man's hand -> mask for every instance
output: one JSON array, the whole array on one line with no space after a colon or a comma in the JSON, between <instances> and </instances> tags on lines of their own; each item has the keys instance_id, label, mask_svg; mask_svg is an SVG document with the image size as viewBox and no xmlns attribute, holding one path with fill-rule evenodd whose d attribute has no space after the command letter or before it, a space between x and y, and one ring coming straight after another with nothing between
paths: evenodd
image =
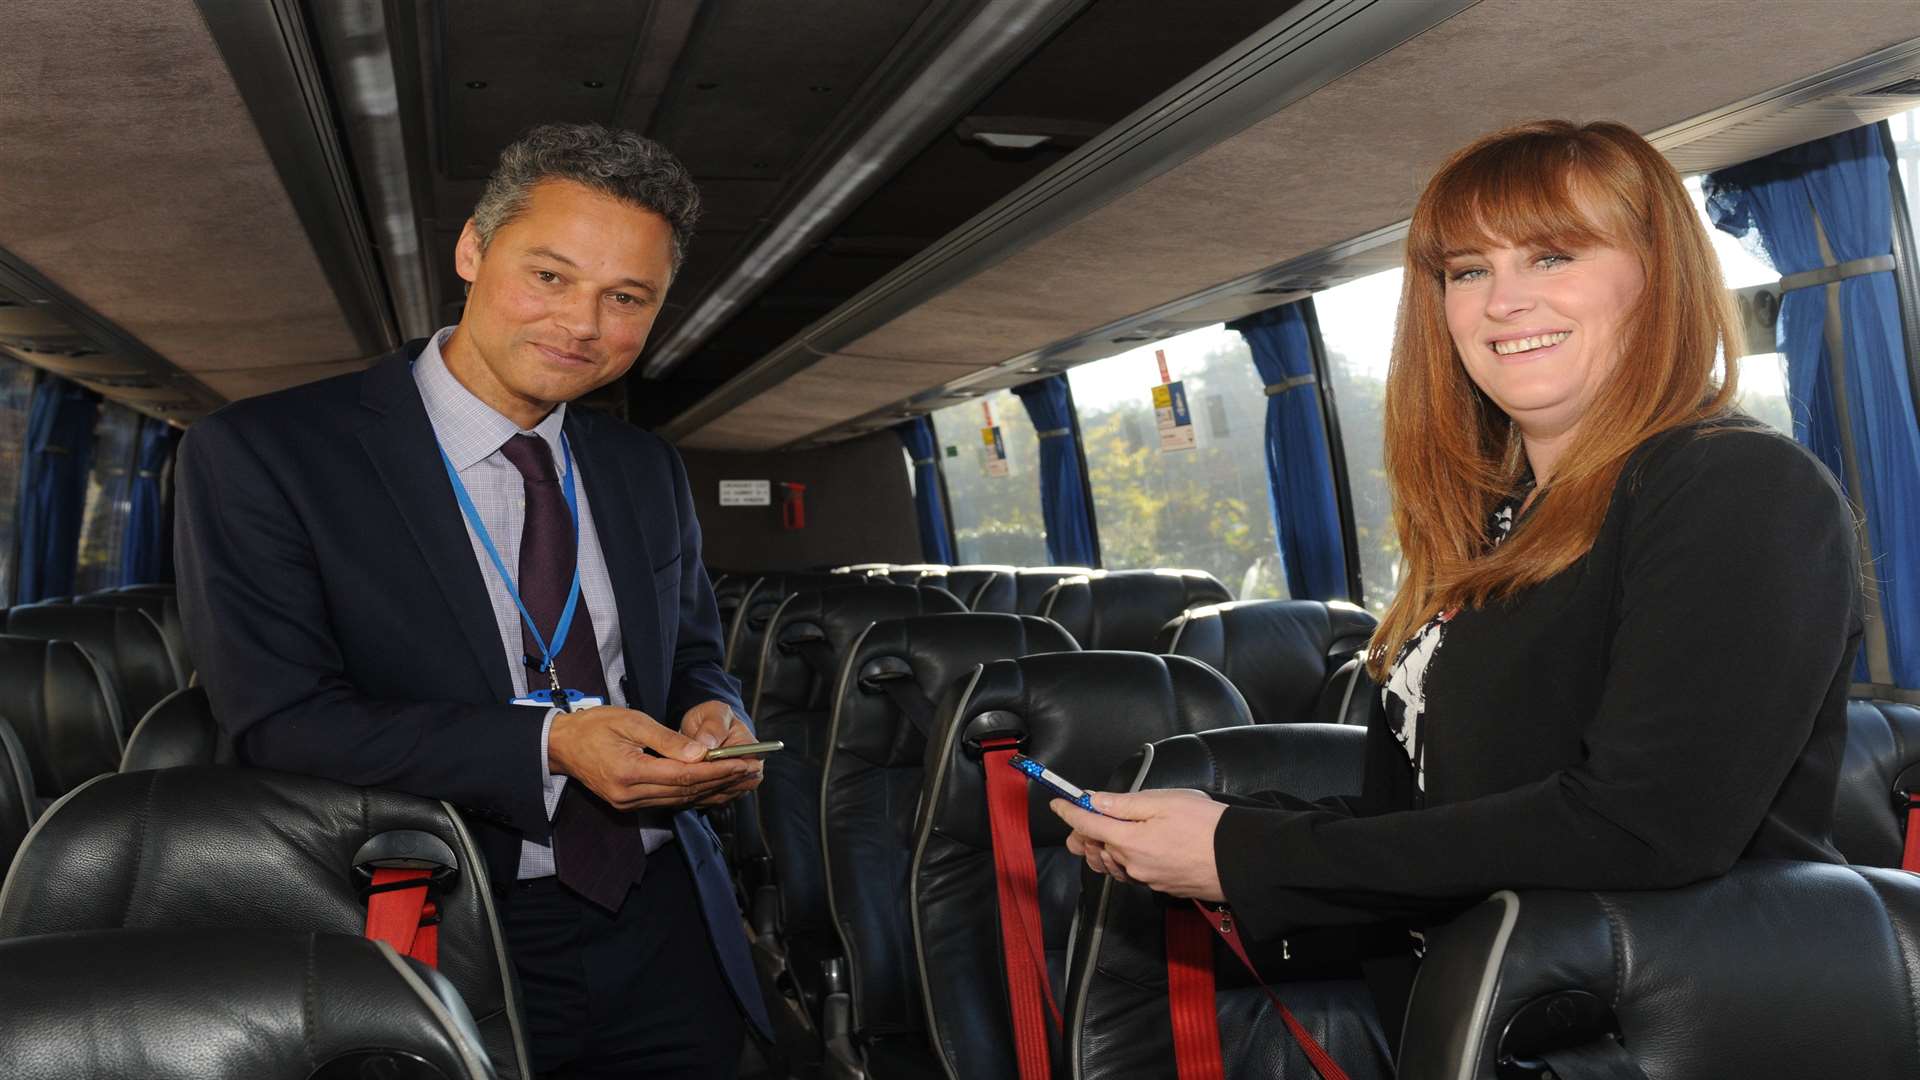
<instances>
[{"instance_id":1,"label":"man's hand","mask_svg":"<svg viewBox=\"0 0 1920 1080\"><path fill-rule=\"evenodd\" d=\"M661 725L642 711L606 706L555 715L548 734L548 770L568 776L581 783L615 808L625 810L644 808L682 809L689 806L716 805L758 785L762 766L754 759L703 762L708 744ZM689 722L696 713L720 702L711 702L687 713Z\"/></svg>"},{"instance_id":2,"label":"man's hand","mask_svg":"<svg viewBox=\"0 0 1920 1080\"><path fill-rule=\"evenodd\" d=\"M1119 794L1091 793L1099 814L1090 813L1062 799L1052 800L1049 808L1074 830L1066 842L1070 851L1084 858L1091 869L1123 881L1135 881L1172 896L1218 902L1225 900L1214 855L1214 832L1227 807L1195 789L1168 789Z\"/></svg>"}]
</instances>

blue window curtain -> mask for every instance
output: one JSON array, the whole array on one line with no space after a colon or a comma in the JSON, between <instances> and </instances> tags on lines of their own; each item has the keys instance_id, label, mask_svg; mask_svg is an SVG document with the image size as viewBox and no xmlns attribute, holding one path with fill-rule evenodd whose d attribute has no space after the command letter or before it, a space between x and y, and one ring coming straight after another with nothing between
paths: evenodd
<instances>
[{"instance_id":1,"label":"blue window curtain","mask_svg":"<svg viewBox=\"0 0 1920 1080\"><path fill-rule=\"evenodd\" d=\"M1316 600L1349 599L1349 579L1328 437L1318 392L1309 327L1303 301L1264 311L1227 324L1245 339L1267 393L1265 440L1271 508L1291 598Z\"/></svg>"},{"instance_id":2,"label":"blue window curtain","mask_svg":"<svg viewBox=\"0 0 1920 1080\"><path fill-rule=\"evenodd\" d=\"M941 475L937 454L937 440L930 417L921 415L893 427L912 461L915 484L915 498L923 558L928 563L949 565L954 562L953 540L948 524L941 487Z\"/></svg>"},{"instance_id":3,"label":"blue window curtain","mask_svg":"<svg viewBox=\"0 0 1920 1080\"><path fill-rule=\"evenodd\" d=\"M28 421L26 468L18 516L19 564L15 603L25 603L72 594L99 397L92 392L60 378L45 377L36 389Z\"/></svg>"},{"instance_id":4,"label":"blue window curtain","mask_svg":"<svg viewBox=\"0 0 1920 1080\"><path fill-rule=\"evenodd\" d=\"M141 420L129 493L130 507L119 578L122 585L169 582L173 581L170 509L162 486L163 476L179 439L179 431L166 422L147 416Z\"/></svg>"},{"instance_id":5,"label":"blue window curtain","mask_svg":"<svg viewBox=\"0 0 1920 1080\"><path fill-rule=\"evenodd\" d=\"M1066 376L1057 375L1014 388L1024 405L1039 438L1041 507L1049 559L1056 565L1098 567L1098 548L1079 448L1080 436Z\"/></svg>"},{"instance_id":6,"label":"blue window curtain","mask_svg":"<svg viewBox=\"0 0 1920 1080\"><path fill-rule=\"evenodd\" d=\"M1710 174L1703 182L1709 213L1716 227L1737 237L1756 231L1773 266L1785 277L1834 265L1862 272L1843 277L1838 286L1839 326L1830 326L1829 290L1823 283L1786 290L1777 330L1779 351L1785 354L1796 438L1814 452L1845 485L1866 519L1866 557L1878 580L1876 595L1868 598L1870 623L1860 673L1878 687L1920 688L1920 431L1916 425L1895 283L1891 270L1874 271L1856 261L1892 254L1890 175L1876 128L1866 126ZM1824 258L1819 241L1822 230L1832 255Z\"/></svg>"}]
</instances>

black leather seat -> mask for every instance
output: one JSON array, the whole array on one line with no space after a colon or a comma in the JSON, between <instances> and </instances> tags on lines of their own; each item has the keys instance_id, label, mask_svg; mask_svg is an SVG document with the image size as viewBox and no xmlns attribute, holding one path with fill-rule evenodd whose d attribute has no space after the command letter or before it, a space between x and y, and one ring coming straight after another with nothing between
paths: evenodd
<instances>
[{"instance_id":1,"label":"black leather seat","mask_svg":"<svg viewBox=\"0 0 1920 1080\"><path fill-rule=\"evenodd\" d=\"M923 574L917 583L945 588L965 603L971 612L1016 613L1015 567L1003 565L974 564L949 567L944 572L933 571Z\"/></svg>"},{"instance_id":2,"label":"black leather seat","mask_svg":"<svg viewBox=\"0 0 1920 1080\"><path fill-rule=\"evenodd\" d=\"M1146 743L1175 735L1252 723L1243 700L1222 676L1194 660L1130 652L1049 653L984 665L971 681L928 759L929 774L911 870L911 900L915 941L931 1033L948 1075L978 1080L1018 1077L1013 1028L1007 1009L993 849L979 741L991 733L1016 734L1024 739L1021 750L1069 780L1092 788L1105 784L1122 761ZM1057 1001L1062 993L1069 929L1079 899L1082 862L1063 847L1068 830L1047 808L1045 790L1030 789L1028 806L1048 975ZM1063 1060L1056 1046L1051 1060Z\"/></svg>"},{"instance_id":3,"label":"black leather seat","mask_svg":"<svg viewBox=\"0 0 1920 1080\"><path fill-rule=\"evenodd\" d=\"M1920 707L1876 701L1851 701L1848 705L1848 732L1836 794L1834 842L1851 864L1896 868L1901 865L1908 817L1906 794L1920 789Z\"/></svg>"},{"instance_id":4,"label":"black leather seat","mask_svg":"<svg viewBox=\"0 0 1920 1080\"><path fill-rule=\"evenodd\" d=\"M125 772L196 765L231 765L237 763L237 756L231 739L215 720L204 687L190 687L178 691L164 699L142 719L128 739L119 770Z\"/></svg>"},{"instance_id":5,"label":"black leather seat","mask_svg":"<svg viewBox=\"0 0 1920 1080\"><path fill-rule=\"evenodd\" d=\"M1166 623L1193 607L1230 601L1231 593L1216 579L1205 571L1162 569L1100 572L1060 579L1043 597L1037 613L1058 622L1086 648L1153 651L1156 636Z\"/></svg>"},{"instance_id":6,"label":"black leather seat","mask_svg":"<svg viewBox=\"0 0 1920 1080\"><path fill-rule=\"evenodd\" d=\"M178 686L187 686L194 672L194 667L190 659L177 597L169 592L151 591L129 591L123 588L97 592L78 597L74 602L88 605L128 607L145 612L156 624L166 645Z\"/></svg>"},{"instance_id":7,"label":"black leather seat","mask_svg":"<svg viewBox=\"0 0 1920 1080\"><path fill-rule=\"evenodd\" d=\"M466 1007L442 976L370 941L341 935L288 932L148 930L59 934L0 942L0 1074L18 1080L93 1080L110 1077L155 1080L493 1080Z\"/></svg>"},{"instance_id":8,"label":"black leather seat","mask_svg":"<svg viewBox=\"0 0 1920 1080\"><path fill-rule=\"evenodd\" d=\"M1292 600L1256 600L1196 607L1163 626L1154 643L1155 652L1194 657L1221 671L1241 691L1258 723L1324 722L1365 724L1378 699L1377 687L1356 660L1377 626L1374 616L1349 603Z\"/></svg>"},{"instance_id":9,"label":"black leather seat","mask_svg":"<svg viewBox=\"0 0 1920 1080\"><path fill-rule=\"evenodd\" d=\"M1403 1080L1482 1080L1542 1076L1541 1070L1497 1067L1502 1054L1565 1067L1567 1050L1588 1057L1586 1076L1630 1076L1623 1058L1657 1080L1842 1077L1852 1080L1909 1080L1920 1073L1920 995L1920 876L1892 870L1806 863L1753 861L1737 864L1729 874L1679 890L1647 892L1504 891L1431 934L1403 1031L1398 1076ZM1607 1030L1617 1031L1623 1051L1609 1045Z\"/></svg>"},{"instance_id":10,"label":"black leather seat","mask_svg":"<svg viewBox=\"0 0 1920 1080\"><path fill-rule=\"evenodd\" d=\"M723 635L730 633L735 615L746 595L761 576L757 574L725 573L714 578L712 585Z\"/></svg>"},{"instance_id":11,"label":"black leather seat","mask_svg":"<svg viewBox=\"0 0 1920 1080\"><path fill-rule=\"evenodd\" d=\"M750 699L757 677L762 642L773 615L788 596L797 591L845 586L852 582L845 576L820 573L774 573L757 578L744 595L727 630L726 653L726 670L740 681L745 695Z\"/></svg>"},{"instance_id":12,"label":"black leather seat","mask_svg":"<svg viewBox=\"0 0 1920 1080\"><path fill-rule=\"evenodd\" d=\"M9 723L0 718L0 865L10 864L12 857L37 817L39 804L29 762L24 748Z\"/></svg>"},{"instance_id":13,"label":"black leather seat","mask_svg":"<svg viewBox=\"0 0 1920 1080\"><path fill-rule=\"evenodd\" d=\"M893 584L910 585L918 585L926 574L943 574L949 570L947 566L938 564L918 563L920 564L889 564L882 570L869 571L868 575L869 579L879 579ZM930 582L941 588L938 582Z\"/></svg>"},{"instance_id":14,"label":"black leather seat","mask_svg":"<svg viewBox=\"0 0 1920 1080\"><path fill-rule=\"evenodd\" d=\"M173 658L155 620L136 608L76 603L46 603L13 608L8 613L7 633L14 635L75 642L88 652L102 668L119 705L121 719L128 731L150 708L182 685L176 676Z\"/></svg>"},{"instance_id":15,"label":"black leather seat","mask_svg":"<svg viewBox=\"0 0 1920 1080\"><path fill-rule=\"evenodd\" d=\"M795 593L781 606L766 637L751 712L760 738L783 740L785 749L767 757L763 782L755 794L760 826L772 856L772 881L778 897L779 940L787 968L797 982L810 1013L817 1006L822 980L821 962L838 955L839 945L829 912L821 847L820 793L833 703L842 662L856 640L876 621L964 611L964 607L945 590L886 584L866 584Z\"/></svg>"},{"instance_id":16,"label":"black leather seat","mask_svg":"<svg viewBox=\"0 0 1920 1080\"><path fill-rule=\"evenodd\" d=\"M1056 584L1067 578L1091 575L1097 573L1094 569L1085 567L1052 566L1019 568L1014 573L1014 612L1021 614L1042 614L1047 592Z\"/></svg>"},{"instance_id":17,"label":"black leather seat","mask_svg":"<svg viewBox=\"0 0 1920 1080\"><path fill-rule=\"evenodd\" d=\"M0 718L8 721L23 749L38 800L44 804L99 774L115 771L124 751L123 720L105 673L96 658L72 642L0 635L0 685L7 689L0 703Z\"/></svg>"},{"instance_id":18,"label":"black leather seat","mask_svg":"<svg viewBox=\"0 0 1920 1080\"><path fill-rule=\"evenodd\" d=\"M81 786L48 811L19 852L0 892L0 939L83 930L164 928L269 929L360 935L367 919L353 863L365 843L382 834L421 832L445 846L458 871L438 889L439 967L473 1011L487 1053L501 1077L529 1077L519 1007L480 854L463 824L446 803L299 775L210 765L101 776Z\"/></svg>"},{"instance_id":19,"label":"black leather seat","mask_svg":"<svg viewBox=\"0 0 1920 1080\"><path fill-rule=\"evenodd\" d=\"M1101 878L1082 895L1066 1007L1073 1075L1091 1080L1174 1075L1176 1070L1169 1010L1164 902L1149 890ZM1360 793L1364 769L1366 731L1352 726L1304 723L1223 729L1161 740L1120 767L1127 790L1191 788L1235 794L1281 790L1307 800ZM1357 946L1350 930L1311 934L1254 956L1262 976L1346 1073L1355 1080L1393 1076L1387 1036L1354 960ZM1216 946L1213 964L1220 1039L1229 1079L1315 1080L1314 1069L1266 998L1230 951Z\"/></svg>"},{"instance_id":20,"label":"black leather seat","mask_svg":"<svg viewBox=\"0 0 1920 1080\"><path fill-rule=\"evenodd\" d=\"M849 681L834 705L825 764L820 817L830 910L847 966L850 1022L844 1046L829 1032L828 1052L841 1054L856 1047L868 1075L877 1079L939 1075L939 1065L928 1040L906 897L929 736L922 725L937 733L941 703L950 709L977 665L1037 653L1075 650L1077 646L1055 623L1036 617L972 612L876 622L853 644L846 665Z\"/></svg>"}]
</instances>

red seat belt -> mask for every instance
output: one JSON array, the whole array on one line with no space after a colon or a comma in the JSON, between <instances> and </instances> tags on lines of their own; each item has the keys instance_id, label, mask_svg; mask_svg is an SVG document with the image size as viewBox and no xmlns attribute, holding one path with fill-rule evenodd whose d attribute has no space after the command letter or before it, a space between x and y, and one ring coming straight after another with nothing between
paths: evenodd
<instances>
[{"instance_id":1,"label":"red seat belt","mask_svg":"<svg viewBox=\"0 0 1920 1080\"><path fill-rule=\"evenodd\" d=\"M1170 1007L1179 1080L1223 1080L1224 1070L1215 1003L1211 941L1207 927L1226 942L1268 997L1321 1080L1348 1080L1347 1076L1261 978L1234 927L1230 911L1210 909L1196 900L1191 908L1169 907L1165 918Z\"/></svg>"},{"instance_id":2,"label":"red seat belt","mask_svg":"<svg viewBox=\"0 0 1920 1080\"><path fill-rule=\"evenodd\" d=\"M1021 1080L1049 1080L1051 1072L1047 1016L1058 1029L1061 1019L1048 979L1038 900L1037 871L1030 835L1028 812L1028 786L1023 776L1007 763L1020 746L1019 738L986 739L981 744L1000 918L1001 940Z\"/></svg>"},{"instance_id":3,"label":"red seat belt","mask_svg":"<svg viewBox=\"0 0 1920 1080\"><path fill-rule=\"evenodd\" d=\"M1905 841L1901 868L1906 871L1920 873L1920 793L1909 793L1907 797L1908 802Z\"/></svg>"},{"instance_id":4,"label":"red seat belt","mask_svg":"<svg viewBox=\"0 0 1920 1080\"><path fill-rule=\"evenodd\" d=\"M367 939L385 941L397 951L431 967L437 967L437 907L429 898L429 882L432 872L428 870L376 867L372 869L372 882L368 890L368 912L364 935Z\"/></svg>"}]
</instances>

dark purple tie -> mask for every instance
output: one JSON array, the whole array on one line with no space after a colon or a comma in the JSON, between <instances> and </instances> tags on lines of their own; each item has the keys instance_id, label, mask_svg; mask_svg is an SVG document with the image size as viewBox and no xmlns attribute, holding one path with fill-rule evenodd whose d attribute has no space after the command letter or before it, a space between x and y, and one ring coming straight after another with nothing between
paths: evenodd
<instances>
[{"instance_id":1,"label":"dark purple tie","mask_svg":"<svg viewBox=\"0 0 1920 1080\"><path fill-rule=\"evenodd\" d=\"M549 448L537 436L515 435L504 444L501 451L524 477L525 515L519 558L518 587L524 604L543 634L550 635L557 626L574 576L577 555L574 527ZM639 880L644 869L645 851L636 814L614 809L574 779L565 785L553 818L552 839L558 881L586 899L610 911L618 911L629 886ZM610 702L591 615L584 594L577 603L571 628L554 664L561 686ZM541 649L523 623L522 630L529 691L551 688L549 676L541 670Z\"/></svg>"}]
</instances>

